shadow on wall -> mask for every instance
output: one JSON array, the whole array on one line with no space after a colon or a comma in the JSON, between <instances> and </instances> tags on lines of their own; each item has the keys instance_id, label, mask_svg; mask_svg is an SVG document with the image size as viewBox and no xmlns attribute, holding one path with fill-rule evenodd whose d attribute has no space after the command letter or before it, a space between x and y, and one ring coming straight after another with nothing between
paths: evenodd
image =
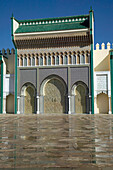
<instances>
[{"instance_id":1,"label":"shadow on wall","mask_svg":"<svg viewBox=\"0 0 113 170\"><path fill-rule=\"evenodd\" d=\"M110 70L110 59L108 54L105 59L100 62L100 64L97 64L99 65L95 67L95 71L106 71Z\"/></svg>"}]
</instances>

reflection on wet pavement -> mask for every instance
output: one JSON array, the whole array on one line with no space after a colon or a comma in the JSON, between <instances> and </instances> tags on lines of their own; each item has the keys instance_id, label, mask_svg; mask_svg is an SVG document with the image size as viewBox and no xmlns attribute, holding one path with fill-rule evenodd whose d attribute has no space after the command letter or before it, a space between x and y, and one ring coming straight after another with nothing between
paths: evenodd
<instances>
[{"instance_id":1,"label":"reflection on wet pavement","mask_svg":"<svg viewBox=\"0 0 113 170\"><path fill-rule=\"evenodd\" d=\"M99 169L113 166L113 115L59 115L57 116L53 114L51 115L0 115L0 168L29 168L46 167L69 168L80 168L84 167L97 168Z\"/></svg>"}]
</instances>

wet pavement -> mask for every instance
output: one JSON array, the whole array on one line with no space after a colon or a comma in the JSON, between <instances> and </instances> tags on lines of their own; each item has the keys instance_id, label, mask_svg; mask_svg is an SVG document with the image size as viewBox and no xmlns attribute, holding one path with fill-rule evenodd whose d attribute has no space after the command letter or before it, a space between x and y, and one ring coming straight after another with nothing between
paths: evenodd
<instances>
[{"instance_id":1,"label":"wet pavement","mask_svg":"<svg viewBox=\"0 0 113 170\"><path fill-rule=\"evenodd\" d=\"M0 115L0 168L24 168L28 169L37 168L47 168L70 169L84 169L84 167L88 169L101 169L105 170L109 169L113 169L113 115L87 115L83 114L79 115L58 115L51 114L49 115Z\"/></svg>"}]
</instances>

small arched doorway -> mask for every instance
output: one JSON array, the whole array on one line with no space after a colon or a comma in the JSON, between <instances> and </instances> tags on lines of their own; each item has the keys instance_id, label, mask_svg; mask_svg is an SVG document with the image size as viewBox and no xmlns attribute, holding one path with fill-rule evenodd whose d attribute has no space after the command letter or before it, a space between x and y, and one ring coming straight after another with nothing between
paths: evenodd
<instances>
[{"instance_id":1,"label":"small arched doorway","mask_svg":"<svg viewBox=\"0 0 113 170\"><path fill-rule=\"evenodd\" d=\"M30 83L28 83L24 85L21 90L21 95L24 96L24 113L27 114L31 114L35 112L35 87Z\"/></svg>"},{"instance_id":2,"label":"small arched doorway","mask_svg":"<svg viewBox=\"0 0 113 170\"><path fill-rule=\"evenodd\" d=\"M88 102L88 88L86 84L80 81L81 82L78 82L75 84L74 85L72 88L72 93L73 99L72 103L74 104L74 112L77 113L88 113L88 109L89 111L88 107L89 103Z\"/></svg>"},{"instance_id":3,"label":"small arched doorway","mask_svg":"<svg viewBox=\"0 0 113 170\"><path fill-rule=\"evenodd\" d=\"M12 94L8 94L10 95L6 96L6 113L14 113L14 95Z\"/></svg>"},{"instance_id":4,"label":"small arched doorway","mask_svg":"<svg viewBox=\"0 0 113 170\"><path fill-rule=\"evenodd\" d=\"M41 86L41 92L44 97L44 113L66 113L66 95L65 97L66 91L66 86L62 79L58 78L60 77L54 76L50 76L50 77L44 80Z\"/></svg>"},{"instance_id":5,"label":"small arched doorway","mask_svg":"<svg viewBox=\"0 0 113 170\"><path fill-rule=\"evenodd\" d=\"M104 93L101 93L97 95L97 113L103 114L107 114L109 111L109 100L108 95Z\"/></svg>"},{"instance_id":6,"label":"small arched doorway","mask_svg":"<svg viewBox=\"0 0 113 170\"><path fill-rule=\"evenodd\" d=\"M82 85L78 85L75 90L75 112L78 113L86 113L86 97L85 92L86 94L85 89Z\"/></svg>"}]
</instances>

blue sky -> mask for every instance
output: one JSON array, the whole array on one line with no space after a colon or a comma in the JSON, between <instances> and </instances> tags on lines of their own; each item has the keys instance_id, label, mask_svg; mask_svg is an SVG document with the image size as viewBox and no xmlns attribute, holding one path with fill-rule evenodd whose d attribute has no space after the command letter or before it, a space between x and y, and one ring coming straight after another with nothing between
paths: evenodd
<instances>
[{"instance_id":1,"label":"blue sky","mask_svg":"<svg viewBox=\"0 0 113 170\"><path fill-rule=\"evenodd\" d=\"M0 0L0 50L3 48L7 49L8 48L10 49L14 47L12 42L11 39L11 19L10 19L13 12L14 17L19 20L29 19L44 18L53 17L68 16L79 15L88 14L90 9L91 5L94 11L95 23L95 35L94 39L95 44L104 42L105 44L109 41L111 43L113 43L113 0Z\"/></svg>"}]
</instances>

